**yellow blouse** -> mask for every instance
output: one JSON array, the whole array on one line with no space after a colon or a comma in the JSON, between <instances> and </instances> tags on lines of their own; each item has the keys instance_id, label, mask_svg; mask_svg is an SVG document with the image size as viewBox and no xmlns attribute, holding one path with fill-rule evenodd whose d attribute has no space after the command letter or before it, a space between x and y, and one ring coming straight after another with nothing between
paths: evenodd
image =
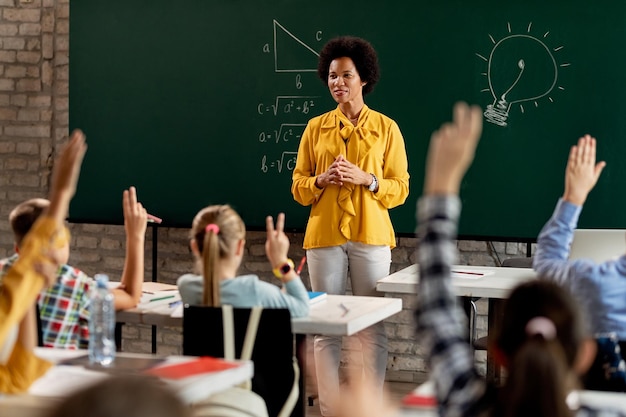
<instances>
[{"instance_id":1,"label":"yellow blouse","mask_svg":"<svg viewBox=\"0 0 626 417\"><path fill-rule=\"evenodd\" d=\"M26 237L21 247L19 258L3 278L0 288L0 345L5 343L11 329L19 324L28 309L33 308L37 296L44 284L44 278L34 270L34 265L39 262L45 262L49 250L54 247L59 247L67 238L58 225L52 218L41 216ZM0 392L12 393L25 391L33 381L43 375L52 364L36 356L33 352L24 349L18 342L14 347L8 362L0 367Z\"/></svg>"},{"instance_id":2,"label":"yellow blouse","mask_svg":"<svg viewBox=\"0 0 626 417\"><path fill-rule=\"evenodd\" d=\"M391 118L363 106L356 126L352 125L338 107L334 110L321 115L310 120L303 134L299 147L296 165L292 177L292 194L299 204L312 206L306 230L303 247L307 249L340 245L350 241L368 244L395 247L395 236L388 210L404 203L409 193L409 178L407 157L403 138L398 126ZM378 178L379 188L376 193L369 191L367 187L348 184L341 186L329 185L320 190L315 184L316 178L325 172L340 153L367 173L372 173Z\"/></svg>"}]
</instances>

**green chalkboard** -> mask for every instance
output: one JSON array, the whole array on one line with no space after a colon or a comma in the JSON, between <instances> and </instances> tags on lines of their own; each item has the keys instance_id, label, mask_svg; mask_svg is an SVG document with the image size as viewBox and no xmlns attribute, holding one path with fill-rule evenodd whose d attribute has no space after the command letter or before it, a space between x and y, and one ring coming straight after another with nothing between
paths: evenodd
<instances>
[{"instance_id":1,"label":"green chalkboard","mask_svg":"<svg viewBox=\"0 0 626 417\"><path fill-rule=\"evenodd\" d=\"M460 99L479 104L486 110L484 133L475 162L461 187L464 209L459 233L464 237L509 240L535 238L561 193L568 149L580 135L589 132L599 139L599 156L609 163L580 220L583 227L626 227L625 199L620 191L626 181L626 164L621 163L626 150L625 92L626 56L626 6L619 2L523 1L453 1L423 2L366 0L352 4L327 1L273 0L83 0L70 2L70 125L86 131L89 147L76 196L71 206L70 220L82 222L121 223L121 190L131 185L137 186L142 203L169 226L188 226L195 213L206 204L229 203L237 209L250 229L263 229L265 215L286 211L288 228L302 231L310 209L294 203L289 188L300 136L308 119L335 107L326 87L316 76L317 54L325 42L334 36L348 34L367 38L379 52L382 79L365 103L397 121L405 138L411 175L410 194L406 204L391 211L397 233L412 234L415 228L415 203L422 187L425 154L430 133L450 116L451 103Z\"/></svg>"}]
</instances>

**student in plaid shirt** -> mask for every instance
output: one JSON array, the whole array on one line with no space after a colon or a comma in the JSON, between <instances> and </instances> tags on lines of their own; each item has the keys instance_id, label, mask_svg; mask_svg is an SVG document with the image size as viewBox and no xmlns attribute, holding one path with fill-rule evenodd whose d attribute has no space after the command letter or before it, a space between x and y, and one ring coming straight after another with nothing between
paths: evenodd
<instances>
[{"instance_id":1,"label":"student in plaid shirt","mask_svg":"<svg viewBox=\"0 0 626 417\"><path fill-rule=\"evenodd\" d=\"M623 415L618 411L584 404L571 392L579 387L579 376L587 370L595 355L595 343L587 334L572 296L556 284L541 280L527 282L514 289L506 303L501 327L495 329L491 347L502 365L507 368L507 378L502 388L488 387L485 379L475 370L473 350L467 341L467 319L455 296L451 281L451 267L457 261L456 238L461 205L458 195L461 182L472 161L482 127L482 114L478 107L468 107L464 102L455 105L453 122L444 125L432 135L427 160L423 195L418 202L418 252L420 276L416 314L419 343L426 350L440 415L448 417L492 416L513 417L557 417L616 416ZM339 407L341 417L393 416L393 409L373 393L371 380L360 384L358 380L342 392Z\"/></svg>"},{"instance_id":2,"label":"student in plaid shirt","mask_svg":"<svg viewBox=\"0 0 626 417\"><path fill-rule=\"evenodd\" d=\"M88 347L89 334L88 330L90 291L92 279L80 270L67 264L69 257L69 232L66 227L67 240L56 283L41 292L38 298L38 303L42 325L43 343L45 347L66 348L75 349ZM139 302L144 278L144 244L147 221L147 214L141 203L137 202L136 190L133 186L123 192L123 206L126 235L126 258L120 286L112 290L115 297L115 306L117 310L132 308ZM20 203L10 214L9 219L14 233L16 254L0 261L0 280L18 258L20 245L24 237L41 214L50 205L48 200L37 198Z\"/></svg>"},{"instance_id":3,"label":"student in plaid shirt","mask_svg":"<svg viewBox=\"0 0 626 417\"><path fill-rule=\"evenodd\" d=\"M40 217L23 241L21 257L6 274L0 286L0 393L16 393L26 391L32 383L51 367L51 363L36 356L34 349L37 343L37 331L34 302L41 289L50 285L54 282L61 254L57 252L65 243L66 236L63 232L63 222L75 190L81 163L86 150L86 146L82 132L76 129L68 142L55 160L50 189L50 209Z\"/></svg>"}]
</instances>

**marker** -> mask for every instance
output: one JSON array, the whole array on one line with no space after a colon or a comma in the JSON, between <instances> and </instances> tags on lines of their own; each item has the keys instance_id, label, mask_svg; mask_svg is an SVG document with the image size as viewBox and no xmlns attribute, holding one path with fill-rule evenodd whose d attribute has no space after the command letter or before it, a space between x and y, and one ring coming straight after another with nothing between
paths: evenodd
<instances>
[{"instance_id":1,"label":"marker","mask_svg":"<svg viewBox=\"0 0 626 417\"><path fill-rule=\"evenodd\" d=\"M344 303L340 303L339 306L344 312L342 316L342 317L346 315L350 311L348 307L347 306L346 307Z\"/></svg>"},{"instance_id":2,"label":"marker","mask_svg":"<svg viewBox=\"0 0 626 417\"><path fill-rule=\"evenodd\" d=\"M172 308L177 306L181 304L182 304L182 300L177 300L179 301L172 302L167 305L171 308Z\"/></svg>"},{"instance_id":3,"label":"marker","mask_svg":"<svg viewBox=\"0 0 626 417\"><path fill-rule=\"evenodd\" d=\"M306 262L306 256L303 256L296 271L297 275L300 275L304 265Z\"/></svg>"},{"instance_id":4,"label":"marker","mask_svg":"<svg viewBox=\"0 0 626 417\"><path fill-rule=\"evenodd\" d=\"M482 276L486 274L479 272L464 271L456 270L452 270L451 272L460 274L464 274Z\"/></svg>"},{"instance_id":5,"label":"marker","mask_svg":"<svg viewBox=\"0 0 626 417\"><path fill-rule=\"evenodd\" d=\"M174 296L176 295L171 295L169 296L165 296L156 298L149 300L149 302L153 302L168 299L176 297Z\"/></svg>"},{"instance_id":6,"label":"marker","mask_svg":"<svg viewBox=\"0 0 626 417\"><path fill-rule=\"evenodd\" d=\"M153 215L149 214L147 214L147 221L153 223L161 224L162 223L162 219Z\"/></svg>"}]
</instances>

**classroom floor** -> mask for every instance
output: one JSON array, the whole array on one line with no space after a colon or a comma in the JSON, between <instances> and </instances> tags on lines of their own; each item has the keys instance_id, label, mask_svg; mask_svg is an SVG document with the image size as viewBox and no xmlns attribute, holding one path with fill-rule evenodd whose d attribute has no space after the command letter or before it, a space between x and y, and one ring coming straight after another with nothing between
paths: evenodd
<instances>
[{"instance_id":1,"label":"classroom floor","mask_svg":"<svg viewBox=\"0 0 626 417\"><path fill-rule=\"evenodd\" d=\"M395 404L399 404L402 398L408 393L417 387L418 384L414 383L396 382L387 382L385 386L391 401ZM316 399L313 406L306 405L306 417L321 417L319 406L319 403ZM307 394L316 392L315 388L312 383L307 383Z\"/></svg>"}]
</instances>

